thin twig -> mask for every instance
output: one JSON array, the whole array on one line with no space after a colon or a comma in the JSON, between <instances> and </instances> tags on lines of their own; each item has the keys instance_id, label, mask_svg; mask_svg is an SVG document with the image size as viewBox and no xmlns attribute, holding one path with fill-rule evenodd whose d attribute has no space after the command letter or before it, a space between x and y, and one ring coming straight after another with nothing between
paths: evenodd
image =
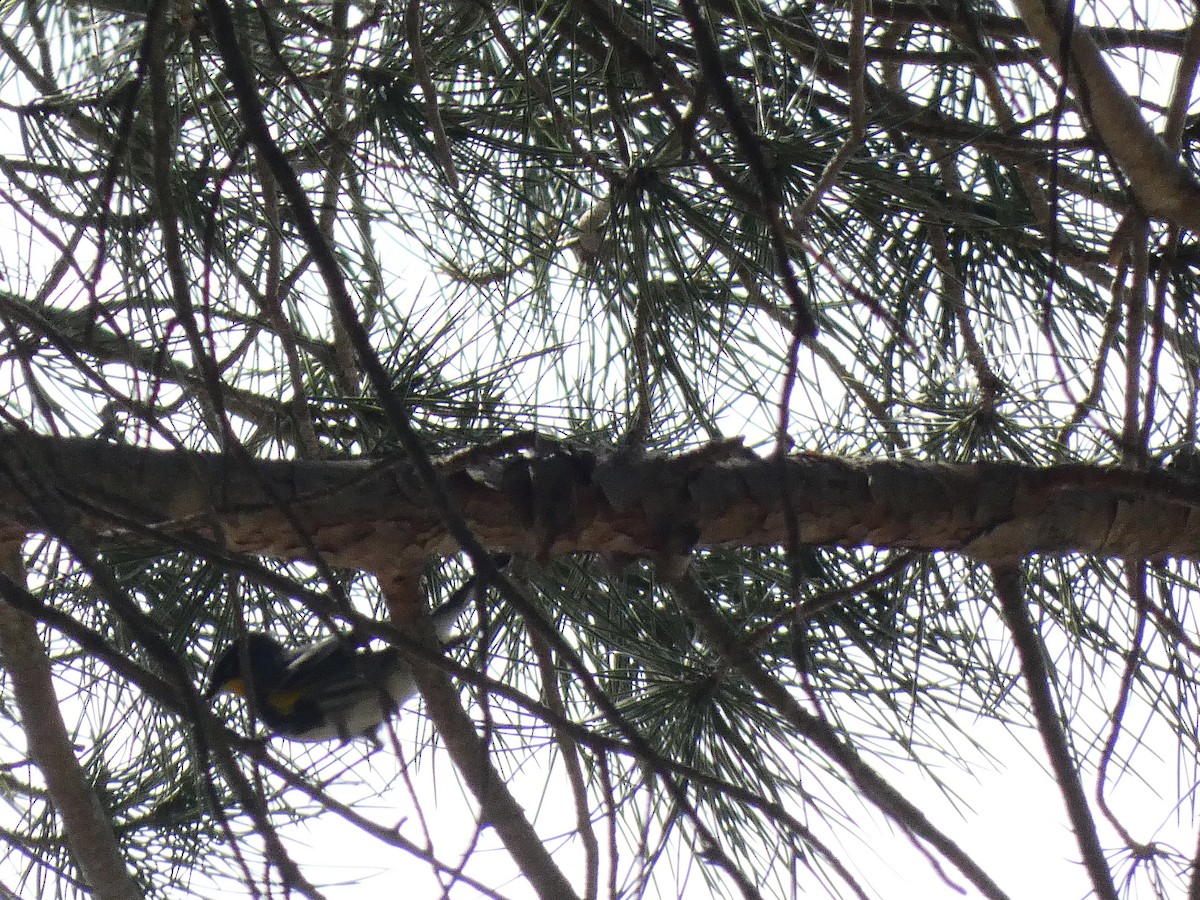
<instances>
[{"instance_id":1,"label":"thin twig","mask_svg":"<svg viewBox=\"0 0 1200 900\"><path fill-rule=\"evenodd\" d=\"M422 13L426 6L418 0L407 0L404 19L414 73L425 97L426 123L433 137L435 157L452 192L459 193L460 184L440 110L437 88L430 74L427 54L422 41Z\"/></svg>"},{"instance_id":2,"label":"thin twig","mask_svg":"<svg viewBox=\"0 0 1200 900\"><path fill-rule=\"evenodd\" d=\"M1111 728L1101 752L1097 769L1095 794L1097 805L1103 815L1129 848L1137 853L1146 848L1136 841L1109 807L1106 796L1107 776L1108 768L1115 752L1117 743L1122 733L1125 711L1132 692L1133 682L1142 658L1142 647L1148 615L1148 606L1146 592L1146 563L1141 560L1126 560L1124 565L1127 590L1135 603L1136 620L1120 681L1118 696L1110 717Z\"/></svg>"},{"instance_id":3,"label":"thin twig","mask_svg":"<svg viewBox=\"0 0 1200 900\"><path fill-rule=\"evenodd\" d=\"M350 52L347 31L349 0L336 0L331 7L331 42L333 50L325 102L325 138L329 148L322 180L322 200L318 224L325 246L332 248L341 195L342 173L347 169L348 149L345 128L347 117L347 93L346 89ZM348 333L343 318L335 309L331 324L336 363L333 373L339 388L347 397L359 393L359 374L355 366L356 348ZM289 196L290 205L296 214L296 196ZM329 274L322 270L322 278Z\"/></svg>"},{"instance_id":4,"label":"thin twig","mask_svg":"<svg viewBox=\"0 0 1200 900\"><path fill-rule=\"evenodd\" d=\"M266 263L262 290L254 296L278 338L286 359L286 372L292 393L289 408L294 422L296 441L303 458L320 458L321 450L315 431L304 383L304 371L296 332L284 311L284 296L281 290L282 242L282 227L276 185L269 168L261 164L259 183L262 195L263 215L267 226L264 241L266 245Z\"/></svg>"},{"instance_id":5,"label":"thin twig","mask_svg":"<svg viewBox=\"0 0 1200 900\"><path fill-rule=\"evenodd\" d=\"M799 284L791 261L787 231L782 220L782 193L772 165L767 159L764 149L741 108L741 102L727 78L721 53L696 0L681 0L680 7L691 31L696 50L696 56L709 89L721 107L740 152L759 188L762 211L768 226L777 268L784 290L792 303L794 317L793 338L796 344L816 336L817 327L809 299Z\"/></svg>"},{"instance_id":6,"label":"thin twig","mask_svg":"<svg viewBox=\"0 0 1200 900\"><path fill-rule=\"evenodd\" d=\"M1121 299L1119 294L1114 293L1110 301L1092 368L1092 376L1090 385L1085 395L1075 401L1072 413L1058 433L1056 441L1062 449L1066 449L1068 440L1084 419L1092 410L1102 394L1109 355L1115 346L1121 319ZM1060 380L1066 378L1061 366L1057 352L1055 350L1055 361L1058 368ZM1061 383L1070 397L1071 393L1064 379Z\"/></svg>"},{"instance_id":7,"label":"thin twig","mask_svg":"<svg viewBox=\"0 0 1200 900\"><path fill-rule=\"evenodd\" d=\"M805 234L810 217L828 190L833 186L845 164L861 146L866 133L865 62L865 20L867 9L867 0L852 0L849 39L850 111L850 134L827 164L793 218L791 228L799 237Z\"/></svg>"},{"instance_id":8,"label":"thin twig","mask_svg":"<svg viewBox=\"0 0 1200 900\"><path fill-rule=\"evenodd\" d=\"M576 829L584 848L584 900L597 900L599 888L599 843L592 825L587 786L580 761L578 744L569 736L560 730L556 732L556 748L561 755L572 791L576 817ZM543 697L547 705L562 717L566 719L566 712L558 682L558 675L550 646L537 631L529 631L531 644L536 657L541 677Z\"/></svg>"},{"instance_id":9,"label":"thin twig","mask_svg":"<svg viewBox=\"0 0 1200 900\"><path fill-rule=\"evenodd\" d=\"M1138 469L1144 462L1146 448L1140 444L1141 434L1140 398L1143 341L1145 334L1145 314L1148 303L1148 259L1147 244L1150 238L1147 223L1139 222L1140 227L1130 236L1131 284L1114 285L1114 293L1119 292L1125 302L1125 348L1124 411L1121 436L1122 463Z\"/></svg>"},{"instance_id":10,"label":"thin twig","mask_svg":"<svg viewBox=\"0 0 1200 900\"><path fill-rule=\"evenodd\" d=\"M1033 713L1081 853L1095 893L1100 900L1118 900L1118 896L1067 739L1060 711L1054 700L1051 678L1045 659L1045 645L1030 619L1022 586L1022 574L1015 564L997 564L990 566L997 599L1016 648Z\"/></svg>"},{"instance_id":11,"label":"thin twig","mask_svg":"<svg viewBox=\"0 0 1200 900\"><path fill-rule=\"evenodd\" d=\"M1004 382L992 367L985 351L979 341L970 317L970 305L966 298L967 281L951 256L946 229L932 222L929 227L931 232L930 247L941 275L940 296L953 313L962 338L966 357L975 373L975 378L980 390L979 409L992 414L1005 386ZM961 189L951 172L954 167L941 165L939 171L951 197L957 200L961 198Z\"/></svg>"},{"instance_id":12,"label":"thin twig","mask_svg":"<svg viewBox=\"0 0 1200 900\"><path fill-rule=\"evenodd\" d=\"M170 116L172 98L167 95L171 82L167 77L163 30L169 4L164 0L155 0L146 24L139 70L144 72L149 89L153 135L152 170L155 210L162 233L163 255L171 287L170 295L176 318L183 330L191 351L195 368L203 379L204 389L196 392L196 399L211 431L224 448L232 440L232 433L223 398L223 382L212 355L206 347L191 298L191 281L185 268L174 189L172 164L174 133Z\"/></svg>"},{"instance_id":13,"label":"thin twig","mask_svg":"<svg viewBox=\"0 0 1200 900\"><path fill-rule=\"evenodd\" d=\"M333 797L325 791L313 785L311 777L286 766L269 753L262 742L244 740L236 745L239 751L280 779L290 788L300 791L329 811L385 844L405 851L417 858L429 863L434 870L449 876L491 900L506 900L505 896L486 884L463 873L460 867L441 861L428 848L423 848L400 834L397 828L383 826L359 813L354 807Z\"/></svg>"}]
</instances>

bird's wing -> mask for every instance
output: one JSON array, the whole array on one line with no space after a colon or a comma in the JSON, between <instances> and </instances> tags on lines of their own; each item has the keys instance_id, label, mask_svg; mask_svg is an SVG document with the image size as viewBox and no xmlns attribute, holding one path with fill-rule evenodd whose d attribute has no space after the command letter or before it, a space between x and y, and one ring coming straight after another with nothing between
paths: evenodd
<instances>
[{"instance_id":1,"label":"bird's wing","mask_svg":"<svg viewBox=\"0 0 1200 900\"><path fill-rule=\"evenodd\" d=\"M364 702L379 715L402 704L413 691L408 668L395 648L376 650L357 650L342 637L334 637L297 650L288 663L284 679L279 687L281 692L309 698L327 717L338 719L345 710L351 709Z\"/></svg>"},{"instance_id":2,"label":"bird's wing","mask_svg":"<svg viewBox=\"0 0 1200 900\"><path fill-rule=\"evenodd\" d=\"M279 690L307 692L309 688L326 686L330 681L357 674L357 653L344 637L334 636L291 651L285 661L283 674L279 686Z\"/></svg>"}]
</instances>

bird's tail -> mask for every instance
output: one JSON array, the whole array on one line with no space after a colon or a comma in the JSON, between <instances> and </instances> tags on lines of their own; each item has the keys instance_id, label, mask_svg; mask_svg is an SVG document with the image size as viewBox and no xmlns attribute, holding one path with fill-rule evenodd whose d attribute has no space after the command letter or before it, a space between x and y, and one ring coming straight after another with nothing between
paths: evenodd
<instances>
[{"instance_id":1,"label":"bird's tail","mask_svg":"<svg viewBox=\"0 0 1200 900\"><path fill-rule=\"evenodd\" d=\"M457 620L472 600L476 599L480 592L481 584L480 577L477 572L455 590L447 601L431 612L431 617L435 631L440 641L445 642L450 638ZM492 556L492 562L497 570L502 570L509 564L511 557L507 554L497 554Z\"/></svg>"}]
</instances>

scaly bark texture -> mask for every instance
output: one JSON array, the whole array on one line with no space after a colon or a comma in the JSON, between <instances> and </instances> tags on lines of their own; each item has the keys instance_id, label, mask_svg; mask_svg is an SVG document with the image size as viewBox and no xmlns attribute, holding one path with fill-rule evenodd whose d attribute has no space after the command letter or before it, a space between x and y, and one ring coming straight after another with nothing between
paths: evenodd
<instances>
[{"instance_id":1,"label":"scaly bark texture","mask_svg":"<svg viewBox=\"0 0 1200 900\"><path fill-rule=\"evenodd\" d=\"M538 438L531 449L514 449L515 442L478 449L438 464L448 495L485 547L533 556L585 552L643 555L703 548L786 544L790 515L804 544L868 545L957 552L979 559L1002 560L1037 554L1077 553L1138 558L1200 558L1200 483L1159 470L1140 472L1082 465L1037 468L1005 463L948 464L830 457L801 453L782 460L758 457L731 440L675 456L643 456L586 449ZM75 523L105 543L142 543L199 538L239 552L293 559L321 557L333 564L384 574L457 549L424 494L421 482L402 458L325 461L255 461L230 455L152 450L102 442L7 433L0 442L0 539L46 530L64 504L78 513Z\"/></svg>"}]
</instances>

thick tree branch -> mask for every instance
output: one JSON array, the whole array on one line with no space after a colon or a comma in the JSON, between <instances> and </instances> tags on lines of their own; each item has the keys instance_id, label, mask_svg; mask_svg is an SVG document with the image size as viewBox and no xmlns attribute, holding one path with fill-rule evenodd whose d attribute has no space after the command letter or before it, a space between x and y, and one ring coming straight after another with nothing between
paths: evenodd
<instances>
[{"instance_id":1,"label":"thick tree branch","mask_svg":"<svg viewBox=\"0 0 1200 900\"><path fill-rule=\"evenodd\" d=\"M130 873L116 837L111 820L76 757L72 741L62 717L53 685L50 663L37 632L35 620L0 599L0 653L20 715L29 755L40 771L63 827L73 857L93 895L104 900L130 900L143 894ZM23 580L18 547L9 543L0 549L4 571L13 580Z\"/></svg>"},{"instance_id":2,"label":"thick tree branch","mask_svg":"<svg viewBox=\"0 0 1200 900\"><path fill-rule=\"evenodd\" d=\"M1100 45L1110 48L1133 47L1169 53L1181 53L1185 40L1185 29L1128 28L1087 26L1079 25L1081 29ZM924 3L905 2L901 0L871 0L871 15L879 21L902 22L933 25L951 28L961 25L961 14L953 7L939 7ZM972 16L984 34L995 37L1016 38L1030 38L1030 31L1026 24L1018 19L983 10L973 9Z\"/></svg>"},{"instance_id":3,"label":"thick tree branch","mask_svg":"<svg viewBox=\"0 0 1200 900\"><path fill-rule=\"evenodd\" d=\"M534 453L482 447L470 463L443 459L437 470L452 505L485 546L528 556L589 552L646 555L666 550L681 528L695 532L697 548L777 546L787 542L783 481L796 502L799 539L805 543L950 551L982 559L1013 559L1032 554L1082 553L1108 557L1200 559L1200 484L1161 470L1139 472L1079 464L1039 468L1007 463L949 464L794 455L782 466L726 442L675 456L629 458L617 452L597 452L544 440ZM151 450L102 442L6 432L0 442L0 538L52 530L27 498L31 487L52 491L79 516L79 523L107 544L147 544L147 525L175 536L216 542L231 551L351 567L379 574L460 549L426 492L426 478L401 458L324 461L250 461L227 455Z\"/></svg>"},{"instance_id":4,"label":"thick tree branch","mask_svg":"<svg viewBox=\"0 0 1200 900\"><path fill-rule=\"evenodd\" d=\"M1133 99L1120 84L1087 31L1076 27L1069 8L1059 0L1015 0L1015 5L1030 30L1067 80L1081 107L1099 134L1108 152L1128 179L1135 195L1147 214L1193 230L1200 230L1200 186L1143 119ZM1069 56L1063 60L1064 47L1069 47Z\"/></svg>"}]
</instances>

